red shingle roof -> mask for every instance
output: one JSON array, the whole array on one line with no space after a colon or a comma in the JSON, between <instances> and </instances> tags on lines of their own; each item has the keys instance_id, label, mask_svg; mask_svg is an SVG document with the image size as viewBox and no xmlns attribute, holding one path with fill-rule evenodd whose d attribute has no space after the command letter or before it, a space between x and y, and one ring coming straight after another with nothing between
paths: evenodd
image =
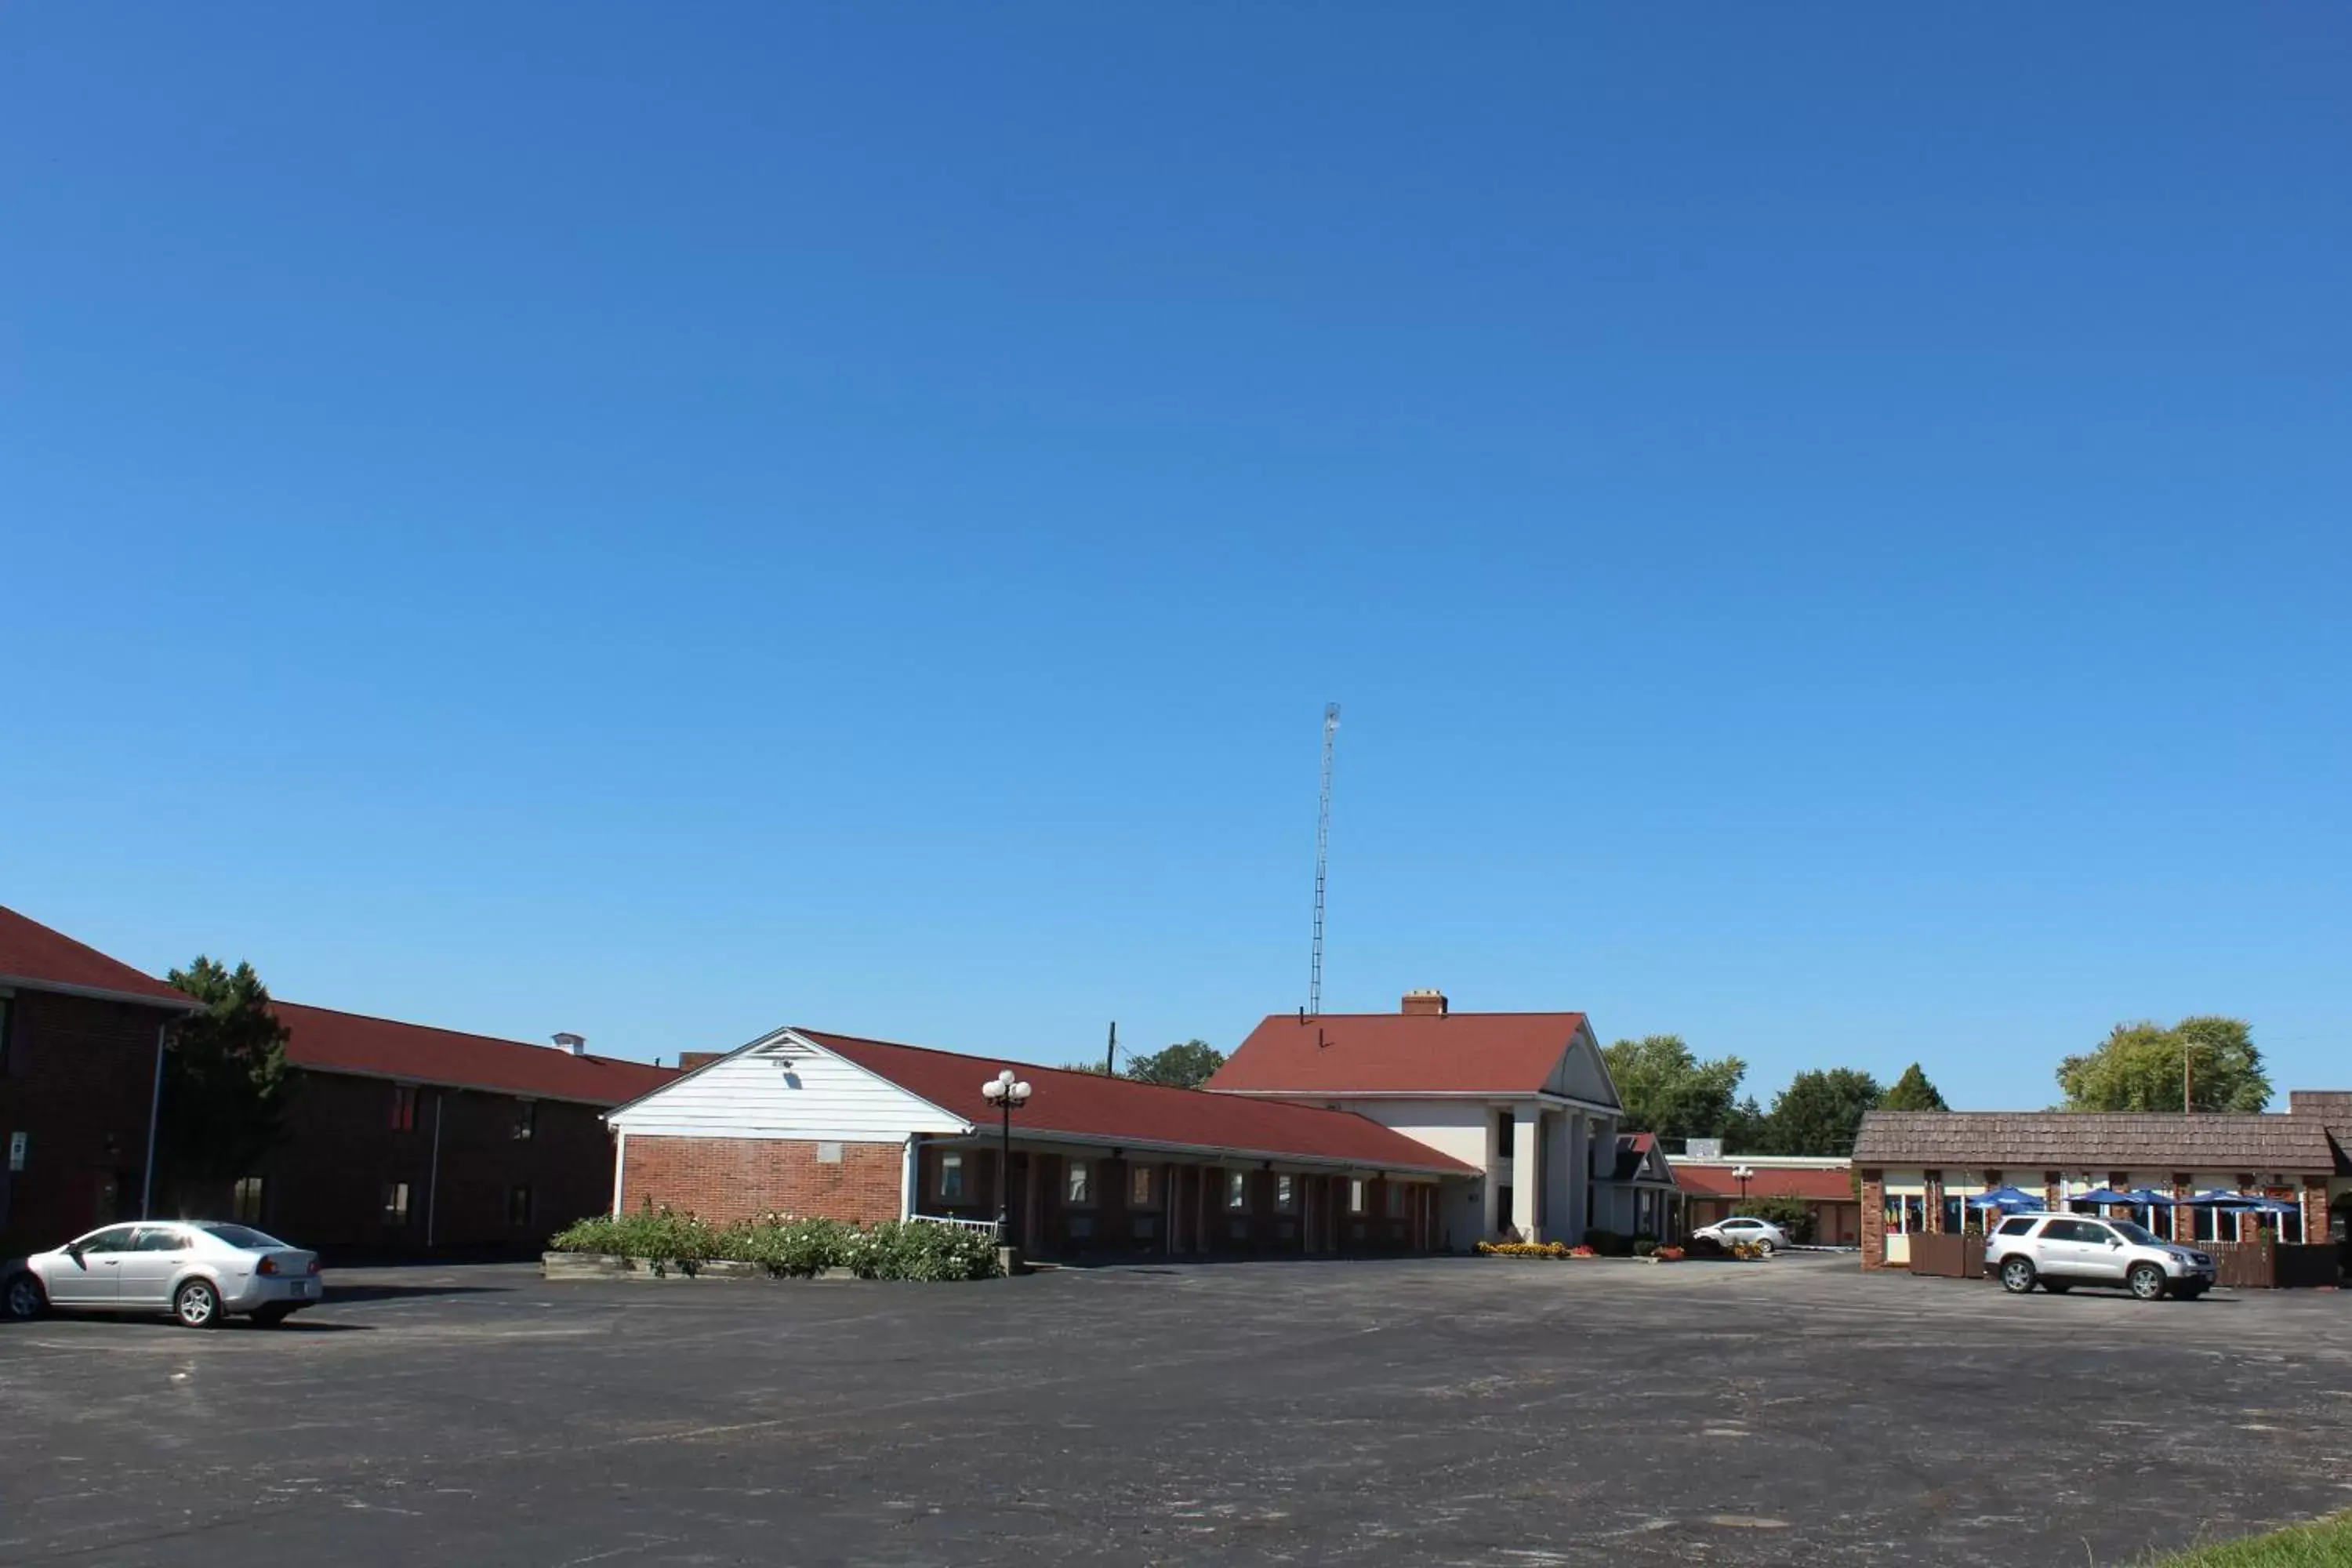
<instances>
[{"instance_id":1,"label":"red shingle roof","mask_svg":"<svg viewBox=\"0 0 2352 1568\"><path fill-rule=\"evenodd\" d=\"M278 1001L271 1008L289 1034L285 1051L289 1066L609 1106L646 1094L677 1077L677 1071L633 1060L593 1056L572 1057L562 1049Z\"/></svg>"},{"instance_id":2,"label":"red shingle roof","mask_svg":"<svg viewBox=\"0 0 2352 1568\"><path fill-rule=\"evenodd\" d=\"M193 1010L197 1004L176 989L5 907L0 907L0 984L37 990L54 990L161 1004L183 1010Z\"/></svg>"},{"instance_id":3,"label":"red shingle roof","mask_svg":"<svg viewBox=\"0 0 2352 1568\"><path fill-rule=\"evenodd\" d=\"M1459 1174L1474 1173L1475 1169L1362 1116L1277 1101L1244 1100L1104 1076L798 1028L797 1033L940 1108L980 1126L994 1126L998 1116L981 1093L982 1084L1008 1065L1034 1085L1034 1097L1014 1117L1016 1133L1065 1133L1084 1138L1342 1163L1357 1166Z\"/></svg>"},{"instance_id":4,"label":"red shingle roof","mask_svg":"<svg viewBox=\"0 0 2352 1568\"><path fill-rule=\"evenodd\" d=\"M1257 1026L1205 1086L1213 1090L1313 1094L1380 1093L1482 1093L1525 1096L1540 1090L1584 1021L1582 1013L1329 1014L1302 1020L1295 1015L1272 1015Z\"/></svg>"},{"instance_id":5,"label":"red shingle roof","mask_svg":"<svg viewBox=\"0 0 2352 1568\"><path fill-rule=\"evenodd\" d=\"M1747 1184L1746 1196L1751 1199L1787 1196L1811 1201L1857 1202L1850 1170L1811 1168L1778 1169L1759 1165ZM1677 1184L1684 1193L1694 1197L1739 1199L1742 1185L1733 1174L1734 1163L1697 1164L1675 1162L1671 1165Z\"/></svg>"}]
</instances>

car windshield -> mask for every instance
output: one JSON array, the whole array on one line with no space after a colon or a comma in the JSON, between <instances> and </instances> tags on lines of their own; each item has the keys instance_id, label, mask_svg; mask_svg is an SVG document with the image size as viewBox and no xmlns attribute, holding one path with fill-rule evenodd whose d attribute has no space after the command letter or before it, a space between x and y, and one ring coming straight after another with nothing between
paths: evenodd
<instances>
[{"instance_id":1,"label":"car windshield","mask_svg":"<svg viewBox=\"0 0 2352 1568\"><path fill-rule=\"evenodd\" d=\"M2117 1233L2129 1241L2140 1246L2158 1246L2163 1244L2161 1239L2136 1222L2126 1220L2111 1220L2106 1223Z\"/></svg>"},{"instance_id":2,"label":"car windshield","mask_svg":"<svg viewBox=\"0 0 2352 1568\"><path fill-rule=\"evenodd\" d=\"M202 1225L196 1227L222 1240L230 1246L242 1248L261 1249L284 1247L286 1244L268 1235L240 1225L218 1223Z\"/></svg>"}]
</instances>

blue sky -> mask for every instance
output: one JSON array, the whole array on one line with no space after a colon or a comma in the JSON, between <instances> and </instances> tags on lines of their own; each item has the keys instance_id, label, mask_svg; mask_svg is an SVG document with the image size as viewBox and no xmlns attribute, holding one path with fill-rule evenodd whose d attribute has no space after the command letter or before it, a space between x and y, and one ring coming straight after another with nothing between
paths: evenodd
<instances>
[{"instance_id":1,"label":"blue sky","mask_svg":"<svg viewBox=\"0 0 2352 1568\"><path fill-rule=\"evenodd\" d=\"M1802 1066L1926 1067L1959 1104L2047 1104L2053 1064L2123 1019L2218 1010L2251 1017L2280 1085L2346 1085L2352 460L2352 14L2338 6L1887 7L575 5L15 6L0 21L1 900L157 972L198 952L252 959L285 997L646 1057L731 1045L786 1020L1048 1061L1197 1035L1223 1045L1304 998L1320 705L1341 700L1326 1007L1376 1010L1428 984L1471 1009L1587 1008L1603 1037L1664 1030L1748 1058L1763 1096Z\"/></svg>"}]
</instances>

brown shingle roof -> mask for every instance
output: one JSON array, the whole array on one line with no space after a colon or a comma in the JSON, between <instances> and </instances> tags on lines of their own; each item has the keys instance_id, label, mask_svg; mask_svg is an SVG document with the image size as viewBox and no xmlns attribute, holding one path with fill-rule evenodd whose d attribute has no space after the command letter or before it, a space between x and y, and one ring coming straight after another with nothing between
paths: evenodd
<instances>
[{"instance_id":1,"label":"brown shingle roof","mask_svg":"<svg viewBox=\"0 0 2352 1568\"><path fill-rule=\"evenodd\" d=\"M2290 1093L2290 1113L2314 1117L2323 1122L2335 1146L2337 1173L2352 1175L2352 1091L2326 1091L2294 1090Z\"/></svg>"},{"instance_id":2,"label":"brown shingle roof","mask_svg":"<svg viewBox=\"0 0 2352 1568\"><path fill-rule=\"evenodd\" d=\"M2332 1172L2336 1160L2324 1123L2302 1115L2027 1112L1873 1111L1864 1116L1853 1155L1855 1164L1943 1167L2232 1171Z\"/></svg>"}]
</instances>

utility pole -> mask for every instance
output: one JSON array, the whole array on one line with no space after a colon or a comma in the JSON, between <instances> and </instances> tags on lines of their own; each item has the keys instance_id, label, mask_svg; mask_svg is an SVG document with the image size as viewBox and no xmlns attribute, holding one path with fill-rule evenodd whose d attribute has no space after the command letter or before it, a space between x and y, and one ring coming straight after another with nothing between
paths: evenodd
<instances>
[{"instance_id":1,"label":"utility pole","mask_svg":"<svg viewBox=\"0 0 2352 1568\"><path fill-rule=\"evenodd\" d=\"M2192 1043L2184 1034L2183 1050L2184 1115L2193 1115L2193 1097L2191 1089L2192 1075L2191 1056Z\"/></svg>"},{"instance_id":2,"label":"utility pole","mask_svg":"<svg viewBox=\"0 0 2352 1568\"><path fill-rule=\"evenodd\" d=\"M1319 801L1315 875L1308 1015L1318 1017L1324 946L1325 906L1333 763L1333 745L1340 710L1337 701L1327 703L1323 721Z\"/></svg>"},{"instance_id":3,"label":"utility pole","mask_svg":"<svg viewBox=\"0 0 2352 1568\"><path fill-rule=\"evenodd\" d=\"M1116 1074L1115 1059L1118 1048L1117 1024L1115 1020L1110 1022L1109 1026L1105 1063L1105 1072L1108 1077Z\"/></svg>"}]
</instances>

